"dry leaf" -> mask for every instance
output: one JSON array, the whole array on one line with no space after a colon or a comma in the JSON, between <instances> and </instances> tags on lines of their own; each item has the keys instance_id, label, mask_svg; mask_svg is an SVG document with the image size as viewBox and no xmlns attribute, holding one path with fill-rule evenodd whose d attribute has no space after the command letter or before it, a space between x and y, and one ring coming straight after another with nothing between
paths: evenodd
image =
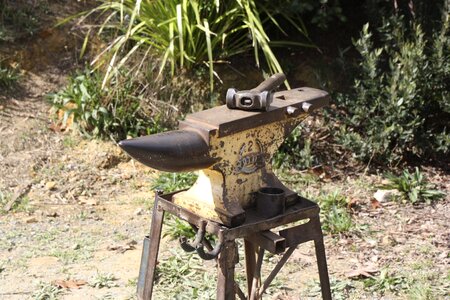
<instances>
[{"instance_id":1,"label":"dry leaf","mask_svg":"<svg viewBox=\"0 0 450 300\"><path fill-rule=\"evenodd\" d=\"M379 271L379 269L373 265L369 265L365 266L361 266L355 270L351 270L351 271L346 273L346 277L349 278L356 278L361 277L365 278L370 277L372 278L374 273L380 272Z\"/></svg>"},{"instance_id":2,"label":"dry leaf","mask_svg":"<svg viewBox=\"0 0 450 300\"><path fill-rule=\"evenodd\" d=\"M380 208L382 207L381 203L378 200L374 199L369 200L371 201L371 208L374 209Z\"/></svg>"},{"instance_id":3,"label":"dry leaf","mask_svg":"<svg viewBox=\"0 0 450 300\"><path fill-rule=\"evenodd\" d=\"M134 240L131 240L125 243L126 244L111 245L107 247L107 250L112 251L116 251L120 253L123 253L127 251L128 250L133 250L137 247L134 246L138 243Z\"/></svg>"},{"instance_id":4,"label":"dry leaf","mask_svg":"<svg viewBox=\"0 0 450 300\"><path fill-rule=\"evenodd\" d=\"M79 289L81 285L82 286L87 284L88 283L84 280L55 280L53 283L55 286L66 289Z\"/></svg>"}]
</instances>

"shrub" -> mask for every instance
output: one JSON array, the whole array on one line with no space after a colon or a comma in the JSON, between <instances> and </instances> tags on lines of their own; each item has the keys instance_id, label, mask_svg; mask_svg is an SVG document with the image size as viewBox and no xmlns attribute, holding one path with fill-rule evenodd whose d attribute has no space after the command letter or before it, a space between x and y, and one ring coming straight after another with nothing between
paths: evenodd
<instances>
[{"instance_id":1,"label":"shrub","mask_svg":"<svg viewBox=\"0 0 450 300\"><path fill-rule=\"evenodd\" d=\"M416 167L415 172L411 173L407 170L403 171L403 172L400 176L396 176L392 174L387 174L386 177L388 183L383 185L382 188L392 189L396 189L401 192L404 201L408 201L414 204L420 202L424 202L428 204L435 200L445 197L445 193L435 189L435 186L429 183L425 176L418 170L420 169Z\"/></svg>"},{"instance_id":2,"label":"shrub","mask_svg":"<svg viewBox=\"0 0 450 300\"><path fill-rule=\"evenodd\" d=\"M322 225L323 229L327 232L334 234L338 234L347 232L353 227L353 223L352 218L347 208L348 202L346 198L337 191L330 194L323 194L319 196L318 201L321 210L320 213Z\"/></svg>"},{"instance_id":3,"label":"shrub","mask_svg":"<svg viewBox=\"0 0 450 300\"><path fill-rule=\"evenodd\" d=\"M301 124L290 134L280 147L276 153L273 158L273 166L276 168L289 167L293 167L297 169L307 169L313 167L314 161L315 163L315 158L312 154L311 145L311 139L303 138L302 133L302 129Z\"/></svg>"},{"instance_id":4,"label":"shrub","mask_svg":"<svg viewBox=\"0 0 450 300\"><path fill-rule=\"evenodd\" d=\"M396 164L411 155L424 158L439 153L448 154L450 148L448 130L450 111L450 103L449 99L450 83L448 79L450 74L450 42L448 36L449 19L447 15L440 31L433 35L431 39L426 38L419 24L407 24L400 18L392 18L384 22L384 25L377 30L382 47L374 47L374 39L367 23L364 27L360 37L354 44L361 56L360 73L355 81L353 89L349 93L336 96L340 129L336 134L337 140L354 153L357 158L364 161L373 161L383 164Z\"/></svg>"},{"instance_id":5,"label":"shrub","mask_svg":"<svg viewBox=\"0 0 450 300\"><path fill-rule=\"evenodd\" d=\"M12 88L19 78L20 76L19 72L18 72L17 68L12 68L8 66L2 66L0 61L0 88L3 88L8 89Z\"/></svg>"},{"instance_id":6,"label":"shrub","mask_svg":"<svg viewBox=\"0 0 450 300\"><path fill-rule=\"evenodd\" d=\"M65 123L69 116L73 114L74 120L80 130L86 135L92 137L110 137L115 140L126 138L128 135L135 136L145 133L152 133L161 130L156 119L146 118L141 109L139 97L135 96L136 92L135 82L129 79L117 84L116 88L112 87L108 89L101 89L101 78L98 73L91 73L88 69L83 72L78 72L72 77L70 77L70 81L66 88L54 94L49 95L50 100L54 106L65 111L63 122Z\"/></svg>"},{"instance_id":7,"label":"shrub","mask_svg":"<svg viewBox=\"0 0 450 300\"><path fill-rule=\"evenodd\" d=\"M76 124L82 133L89 137L108 137L116 140L159 132L176 125L178 120L187 113L202 109L202 103L211 104L207 101L199 101L199 99L211 99L208 88L195 74L179 73L176 80L165 76L157 79L154 71L155 65L149 60L146 68L147 72L130 72L123 69L113 77L110 85L102 88L103 75L96 71L86 70L82 72L79 71L70 77L68 85L60 91L49 95L49 99L53 106L65 112L63 122L64 124L72 114Z\"/></svg>"},{"instance_id":8,"label":"shrub","mask_svg":"<svg viewBox=\"0 0 450 300\"><path fill-rule=\"evenodd\" d=\"M177 69L191 69L195 66L202 65L208 65L210 73L211 88L214 72L214 63L228 57L254 49L255 64L259 65L259 49L264 55L270 72L282 72L282 68L272 50L271 45L280 45L280 42L270 40L264 27L270 24L284 33L277 20L281 18L294 27L303 35L307 36L305 28L297 25L298 21L295 17L281 9L270 1L236 0L220 1L182 0L131 1L133 0L113 1L102 0L102 4L90 12L87 16L97 12L107 14L97 34L115 31L117 34L108 45L94 61L107 65L104 85L139 49L150 50L160 57L160 66L159 75L169 65L172 76ZM312 46L310 43L288 42L292 45Z\"/></svg>"}]
</instances>

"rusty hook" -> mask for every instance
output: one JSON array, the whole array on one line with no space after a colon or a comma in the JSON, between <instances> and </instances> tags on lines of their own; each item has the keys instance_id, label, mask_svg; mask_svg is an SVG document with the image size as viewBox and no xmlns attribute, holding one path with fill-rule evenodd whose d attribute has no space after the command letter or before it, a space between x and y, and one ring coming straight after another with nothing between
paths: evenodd
<instances>
[{"instance_id":1,"label":"rusty hook","mask_svg":"<svg viewBox=\"0 0 450 300\"><path fill-rule=\"evenodd\" d=\"M205 235L206 222L205 221L201 221L200 225L196 234L195 239L192 243L188 242L187 238L183 236L179 239L180 245L183 250L187 252L191 252L195 251L198 246L201 245L201 241L204 239Z\"/></svg>"},{"instance_id":2,"label":"rusty hook","mask_svg":"<svg viewBox=\"0 0 450 300\"><path fill-rule=\"evenodd\" d=\"M219 235L219 240L213 249L210 251L205 252L203 244L201 242L196 248L196 250L198 254L202 259L207 260L211 260L216 258L219 254L222 248L223 243L223 239L222 235Z\"/></svg>"}]
</instances>

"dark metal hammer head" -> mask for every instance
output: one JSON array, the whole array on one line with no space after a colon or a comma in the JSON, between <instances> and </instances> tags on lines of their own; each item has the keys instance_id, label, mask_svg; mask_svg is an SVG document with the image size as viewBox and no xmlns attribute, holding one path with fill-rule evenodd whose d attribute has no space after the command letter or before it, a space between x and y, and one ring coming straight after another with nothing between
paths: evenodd
<instances>
[{"instance_id":1,"label":"dark metal hammer head","mask_svg":"<svg viewBox=\"0 0 450 300\"><path fill-rule=\"evenodd\" d=\"M273 90L283 83L286 79L285 75L281 73L273 75L264 81L254 89L248 90L238 91L233 88L228 89L226 96L226 101L227 107L231 109L252 110L257 110L268 111L273 99Z\"/></svg>"}]
</instances>

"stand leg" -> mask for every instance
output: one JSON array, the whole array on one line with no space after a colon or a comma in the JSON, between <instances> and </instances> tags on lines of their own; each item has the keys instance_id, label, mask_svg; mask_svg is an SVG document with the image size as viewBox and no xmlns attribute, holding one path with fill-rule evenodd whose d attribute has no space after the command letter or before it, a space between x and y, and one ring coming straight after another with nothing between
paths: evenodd
<instances>
[{"instance_id":1,"label":"stand leg","mask_svg":"<svg viewBox=\"0 0 450 300\"><path fill-rule=\"evenodd\" d=\"M137 293L140 300L151 300L153 288L155 272L159 248L163 221L164 215L164 210L158 207L158 200L156 195L153 211L151 225L150 235L144 243L143 254L142 254L140 271L138 283L138 289Z\"/></svg>"},{"instance_id":2,"label":"stand leg","mask_svg":"<svg viewBox=\"0 0 450 300\"><path fill-rule=\"evenodd\" d=\"M314 220L310 220L315 223L316 230L320 233L314 240L316 256L317 260L319 275L321 287L322 298L325 300L332 300L331 294L329 278L327 266L325 250L321 228L320 219L318 217Z\"/></svg>"},{"instance_id":3,"label":"stand leg","mask_svg":"<svg viewBox=\"0 0 450 300\"><path fill-rule=\"evenodd\" d=\"M249 296L251 295L253 276L254 278L254 273L256 265L255 246L250 241L244 240L245 257L247 284L247 288L248 294Z\"/></svg>"},{"instance_id":4,"label":"stand leg","mask_svg":"<svg viewBox=\"0 0 450 300\"><path fill-rule=\"evenodd\" d=\"M226 241L218 257L218 268L217 291L217 300L235 300L235 290L234 271L236 258L235 241Z\"/></svg>"}]
</instances>

